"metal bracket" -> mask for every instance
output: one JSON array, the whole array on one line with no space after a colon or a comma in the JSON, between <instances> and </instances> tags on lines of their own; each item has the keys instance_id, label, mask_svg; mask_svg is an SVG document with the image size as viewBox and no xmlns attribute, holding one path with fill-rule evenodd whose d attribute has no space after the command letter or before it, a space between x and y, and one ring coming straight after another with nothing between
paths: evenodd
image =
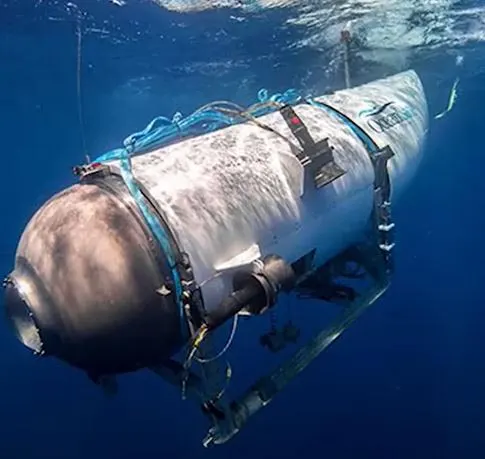
<instances>
[{"instance_id":1,"label":"metal bracket","mask_svg":"<svg viewBox=\"0 0 485 459\"><path fill-rule=\"evenodd\" d=\"M311 136L307 128L301 119L290 105L285 105L279 110L282 116L290 130L301 146L302 150L296 153L297 157L313 179L316 188L320 188L325 186L347 173L334 160L332 147L329 145L328 138L315 142Z\"/></svg>"},{"instance_id":2,"label":"metal bracket","mask_svg":"<svg viewBox=\"0 0 485 459\"><path fill-rule=\"evenodd\" d=\"M73 173L77 176L82 180L89 176L100 175L100 174L107 175L109 172L109 168L110 167L98 162L93 162L95 163L86 164L78 166L73 167Z\"/></svg>"},{"instance_id":3,"label":"metal bracket","mask_svg":"<svg viewBox=\"0 0 485 459\"><path fill-rule=\"evenodd\" d=\"M392 251L395 245L394 238L394 231L395 225L392 220L391 211L391 188L390 179L387 166L388 162L395 154L390 147L387 146L370 155L374 170L374 224L378 239L377 243L386 264L386 268L390 274L394 270L392 255Z\"/></svg>"}]
</instances>

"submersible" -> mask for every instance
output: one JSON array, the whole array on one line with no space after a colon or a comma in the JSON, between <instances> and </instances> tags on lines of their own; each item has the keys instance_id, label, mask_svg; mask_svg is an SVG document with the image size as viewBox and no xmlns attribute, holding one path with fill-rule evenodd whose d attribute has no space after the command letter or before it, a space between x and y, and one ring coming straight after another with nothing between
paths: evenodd
<instances>
[{"instance_id":1,"label":"submersible","mask_svg":"<svg viewBox=\"0 0 485 459\"><path fill-rule=\"evenodd\" d=\"M196 398L213 424L204 444L223 443L233 436L245 423L388 288L393 269L394 225L390 206L405 189L419 166L429 119L425 95L418 75L413 70L313 99L300 97L271 99L248 111L229 104L214 104L170 125L156 119L146 130L128 138L123 147L75 169L81 181L51 198L35 213L21 236L12 273L5 280L7 317L21 342L38 355L55 357L85 371L95 381L144 368L151 369ZM343 304L342 315L268 375L258 380L239 399L227 400L222 390L210 389L214 359L205 358L204 344L225 322L243 315L254 318L276 307L281 292ZM263 336L260 342L274 351L298 337L297 329L289 327ZM363 291L344 281L354 279L355 267L359 268L368 281ZM193 360L200 364L201 371L194 370ZM182 361L176 357L185 351Z\"/></svg>"}]
</instances>

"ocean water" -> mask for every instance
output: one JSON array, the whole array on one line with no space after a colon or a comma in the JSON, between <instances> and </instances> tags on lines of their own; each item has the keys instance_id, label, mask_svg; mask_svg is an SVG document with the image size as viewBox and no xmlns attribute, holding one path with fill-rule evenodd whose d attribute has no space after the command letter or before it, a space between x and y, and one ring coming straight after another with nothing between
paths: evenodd
<instances>
[{"instance_id":1,"label":"ocean water","mask_svg":"<svg viewBox=\"0 0 485 459\"><path fill-rule=\"evenodd\" d=\"M209 427L195 405L182 400L178 391L147 370L121 377L119 395L108 397L77 370L50 359L38 359L18 343L4 322L0 322L0 459L78 459L160 457L281 458L308 457L389 459L440 458L480 459L485 456L485 384L483 287L485 251L483 241L485 192L483 131L485 127L485 5L483 1L425 0L296 1L288 0L185 0L79 0L75 3L58 0L0 0L0 132L3 143L0 218L0 274L11 272L18 238L32 215L51 195L74 182L71 167L82 162L86 151L94 157L121 144L122 140L159 115L187 114L212 100L230 100L245 106L255 102L261 87L273 93L293 88L317 95L344 88L342 45L338 38L343 27L353 35L349 69L353 86L409 69L416 69L423 82L430 110L430 127L423 161L412 184L393 211L397 227L396 270L391 287L384 297L263 410L229 444L205 450L200 443ZM249 373L273 364L272 357L257 350L258 335L245 331L237 336L229 355L236 380L252 381ZM297 302L289 306L309 324L319 302ZM437 120L433 118L448 106L451 87L459 78L457 97L450 111Z\"/></svg>"}]
</instances>

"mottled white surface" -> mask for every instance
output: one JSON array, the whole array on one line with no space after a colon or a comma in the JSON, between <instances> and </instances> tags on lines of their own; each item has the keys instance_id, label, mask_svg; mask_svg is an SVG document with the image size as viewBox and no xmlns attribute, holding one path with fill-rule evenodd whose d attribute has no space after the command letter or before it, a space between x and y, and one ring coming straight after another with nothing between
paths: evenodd
<instances>
[{"instance_id":1,"label":"mottled white surface","mask_svg":"<svg viewBox=\"0 0 485 459\"><path fill-rule=\"evenodd\" d=\"M299 105L295 108L316 141L328 137L337 163L348 173L326 187L316 190L309 183L305 187L305 195L299 196L304 185L303 169L286 141L250 122L230 127L133 158L133 174L147 189L158 203L184 251L190 255L197 281L204 284L203 293L208 307L217 304L229 289L231 274L217 275L215 267L233 258L256 243L264 254L277 253L291 263L313 248L317 248L317 260L324 262L360 237L372 209L373 169L362 142L339 120L320 109L307 105ZM338 108L367 130L380 146L390 145L397 155L391 162L390 173L395 196L401 192L417 167L427 124L427 105L419 78L412 70L399 75L324 97L320 99ZM357 115L360 111L390 101L397 107L410 107L414 109L414 117L380 135L371 131ZM296 143L279 113L272 113L259 119Z\"/></svg>"}]
</instances>

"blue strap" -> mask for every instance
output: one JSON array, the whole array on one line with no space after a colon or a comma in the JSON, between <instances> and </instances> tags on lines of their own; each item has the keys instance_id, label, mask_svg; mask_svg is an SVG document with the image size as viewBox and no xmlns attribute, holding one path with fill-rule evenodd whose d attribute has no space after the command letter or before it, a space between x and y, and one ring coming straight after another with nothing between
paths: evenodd
<instances>
[{"instance_id":1,"label":"blue strap","mask_svg":"<svg viewBox=\"0 0 485 459\"><path fill-rule=\"evenodd\" d=\"M168 261L174 283L176 302L179 308L179 314L182 324L184 319L184 311L182 299L182 285L180 276L177 267L177 262L170 243L170 238L159 221L148 208L140 189L135 181L132 173L131 162L128 151L121 148L118 152L120 163L120 169L121 175L143 216L146 223L158 242ZM187 333L186 327L182 327L183 332Z\"/></svg>"},{"instance_id":2,"label":"blue strap","mask_svg":"<svg viewBox=\"0 0 485 459\"><path fill-rule=\"evenodd\" d=\"M324 110L332 115L344 123L361 141L364 145L367 150L370 154L374 154L379 151L379 147L371 137L356 123L350 118L331 106L311 99L307 99L306 102L311 105Z\"/></svg>"}]
</instances>

